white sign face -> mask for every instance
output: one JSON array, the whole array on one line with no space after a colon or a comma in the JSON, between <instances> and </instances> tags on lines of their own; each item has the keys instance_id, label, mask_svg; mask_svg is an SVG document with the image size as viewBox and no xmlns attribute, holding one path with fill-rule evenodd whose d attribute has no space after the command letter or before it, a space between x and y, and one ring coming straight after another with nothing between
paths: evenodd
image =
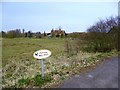
<instances>
[{"instance_id":1,"label":"white sign face","mask_svg":"<svg viewBox=\"0 0 120 90\"><path fill-rule=\"evenodd\" d=\"M44 59L50 56L51 54L52 53L48 50L39 50L35 52L34 51L33 57L37 59Z\"/></svg>"}]
</instances>

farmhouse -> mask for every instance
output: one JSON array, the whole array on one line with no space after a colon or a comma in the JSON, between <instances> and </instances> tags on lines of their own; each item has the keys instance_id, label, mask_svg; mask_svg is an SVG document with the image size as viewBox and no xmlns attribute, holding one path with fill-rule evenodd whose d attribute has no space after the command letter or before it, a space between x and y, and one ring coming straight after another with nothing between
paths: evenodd
<instances>
[{"instance_id":1,"label":"farmhouse","mask_svg":"<svg viewBox=\"0 0 120 90\"><path fill-rule=\"evenodd\" d=\"M64 30L58 29L59 30L55 29L57 30L52 29L51 32L51 36L54 37L65 37L66 34Z\"/></svg>"}]
</instances>

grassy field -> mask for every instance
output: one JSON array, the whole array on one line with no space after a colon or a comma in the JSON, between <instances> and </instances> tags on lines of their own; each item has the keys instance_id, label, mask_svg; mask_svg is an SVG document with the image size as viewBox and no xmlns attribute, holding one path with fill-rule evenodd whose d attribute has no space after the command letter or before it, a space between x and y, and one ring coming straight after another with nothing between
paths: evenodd
<instances>
[{"instance_id":1,"label":"grassy field","mask_svg":"<svg viewBox=\"0 0 120 90\"><path fill-rule=\"evenodd\" d=\"M76 55L72 56L68 58L66 55L65 50L65 42L66 42L65 38L50 38L38 39L20 38L17 38L13 39L3 39L2 44L2 65L3 69L1 70L3 71L2 78L3 79L2 84L3 87L10 87L12 86L17 87L50 87L55 84L59 83L67 77L72 74L78 73L80 72L74 69L88 66L96 64L94 63L97 62L98 62L98 58L101 57L114 55L114 52L106 53L108 54L95 53L91 53L81 52L81 51ZM41 74L40 67L40 61L33 58L33 54L36 50L40 50L41 49L47 49L51 51L52 53L52 55L48 58L46 59L45 64L45 74L50 74L52 78L52 81L47 84L48 83L41 85L43 86L36 85L35 82L39 80L33 78L36 78L36 75ZM20 83L22 83L22 85L20 86ZM36 80L34 83L33 80ZM29 80L27 79L28 77L29 79ZM40 83L42 82L40 81L39 81ZM25 79L27 80L22 80ZM25 83L28 82L27 84Z\"/></svg>"},{"instance_id":2,"label":"grassy field","mask_svg":"<svg viewBox=\"0 0 120 90\"><path fill-rule=\"evenodd\" d=\"M20 39L14 38L16 39L3 39L3 65L4 67L7 63L12 61L12 59L17 57L18 60L24 59L28 58L28 59L32 60L34 59L32 55L34 51L35 52L37 50L43 49L47 49L51 51L52 52L52 56L56 57L58 55L62 54L64 50L64 39L58 39L60 38L54 39L34 39L22 38L18 38Z\"/></svg>"}]
</instances>

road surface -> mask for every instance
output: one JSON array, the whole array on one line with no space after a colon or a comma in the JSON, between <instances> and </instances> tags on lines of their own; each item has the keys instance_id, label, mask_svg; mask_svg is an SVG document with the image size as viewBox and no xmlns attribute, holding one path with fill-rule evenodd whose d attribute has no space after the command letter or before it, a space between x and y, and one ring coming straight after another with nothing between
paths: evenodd
<instances>
[{"instance_id":1,"label":"road surface","mask_svg":"<svg viewBox=\"0 0 120 90\"><path fill-rule=\"evenodd\" d=\"M65 81L58 87L61 88L118 88L118 57L114 57L112 58L108 59L110 60L105 60L102 64L98 66L94 69L82 74L78 75L76 75Z\"/></svg>"}]
</instances>

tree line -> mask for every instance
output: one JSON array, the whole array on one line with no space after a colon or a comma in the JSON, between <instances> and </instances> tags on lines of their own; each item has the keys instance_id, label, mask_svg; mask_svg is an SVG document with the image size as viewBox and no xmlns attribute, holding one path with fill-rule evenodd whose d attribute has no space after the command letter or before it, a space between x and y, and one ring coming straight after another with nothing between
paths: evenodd
<instances>
[{"instance_id":1,"label":"tree line","mask_svg":"<svg viewBox=\"0 0 120 90\"><path fill-rule=\"evenodd\" d=\"M20 30L22 29L9 30L8 32L1 31L2 37L5 38L15 38L24 37L33 38L37 38L50 37L61 37L62 38L67 36L67 33L63 30L60 28L58 29L57 30L55 29L56 30L52 29L50 33L45 33L45 30L44 33L38 32L33 33L32 31L25 32L25 29ZM22 31L22 32L21 33L21 31Z\"/></svg>"},{"instance_id":2,"label":"tree line","mask_svg":"<svg viewBox=\"0 0 120 90\"><path fill-rule=\"evenodd\" d=\"M1 32L3 38L17 38L22 37L26 38L24 37L33 38L31 37L40 38L44 37L48 34L44 32L45 33L37 32L33 33L32 31L25 32L25 29L20 30L22 29L16 29L14 30L10 30L6 32L2 31ZM22 32L21 33L21 31L22 31Z\"/></svg>"}]
</instances>

